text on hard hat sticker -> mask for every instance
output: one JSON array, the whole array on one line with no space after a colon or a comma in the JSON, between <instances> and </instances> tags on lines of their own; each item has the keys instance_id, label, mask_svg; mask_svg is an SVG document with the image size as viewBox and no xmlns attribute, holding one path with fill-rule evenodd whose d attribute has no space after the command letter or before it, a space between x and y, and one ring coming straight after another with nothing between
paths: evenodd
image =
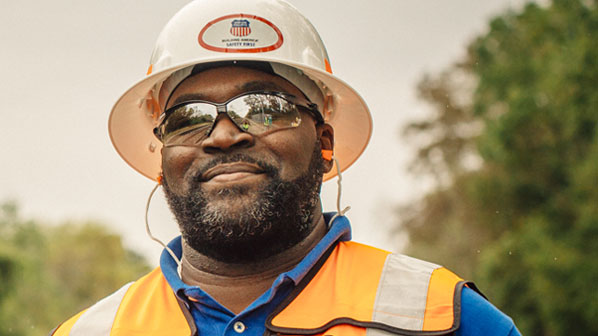
<instances>
[{"instance_id":1,"label":"text on hard hat sticker","mask_svg":"<svg viewBox=\"0 0 598 336\"><path fill-rule=\"evenodd\" d=\"M199 44L204 48L212 51L221 52L257 53L262 52L266 52L278 49L283 44L283 36L279 29L271 22L263 18L254 15L244 14L234 14L218 18L208 23L200 32L198 38Z\"/></svg>"}]
</instances>

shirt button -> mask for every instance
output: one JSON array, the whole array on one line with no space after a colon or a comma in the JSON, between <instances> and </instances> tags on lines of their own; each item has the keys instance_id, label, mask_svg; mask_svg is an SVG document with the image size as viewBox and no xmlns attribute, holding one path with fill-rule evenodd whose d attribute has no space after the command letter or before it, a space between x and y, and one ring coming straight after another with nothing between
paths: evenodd
<instances>
[{"instance_id":1,"label":"shirt button","mask_svg":"<svg viewBox=\"0 0 598 336\"><path fill-rule=\"evenodd\" d=\"M239 333L243 333L246 329L246 327L242 322L238 321L234 323L233 328L235 332Z\"/></svg>"}]
</instances>

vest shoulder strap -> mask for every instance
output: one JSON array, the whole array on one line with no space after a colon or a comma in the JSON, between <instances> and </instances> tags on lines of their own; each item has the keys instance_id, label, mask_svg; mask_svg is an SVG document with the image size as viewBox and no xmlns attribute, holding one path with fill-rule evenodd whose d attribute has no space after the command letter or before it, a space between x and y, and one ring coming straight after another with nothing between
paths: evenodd
<instances>
[{"instance_id":1,"label":"vest shoulder strap","mask_svg":"<svg viewBox=\"0 0 598 336\"><path fill-rule=\"evenodd\" d=\"M195 333L195 326L190 326L184 313L186 310L175 296L159 268L157 268L137 281L126 285L111 295L99 301L88 309L80 313L58 327L53 334L57 336L102 335L108 336L165 335L181 335L188 336Z\"/></svg>"}]
</instances>

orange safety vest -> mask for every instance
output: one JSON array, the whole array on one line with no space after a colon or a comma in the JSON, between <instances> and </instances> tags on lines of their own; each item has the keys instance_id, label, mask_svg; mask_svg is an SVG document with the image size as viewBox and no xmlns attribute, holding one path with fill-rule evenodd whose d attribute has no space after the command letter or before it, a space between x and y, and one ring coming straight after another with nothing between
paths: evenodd
<instances>
[{"instance_id":1,"label":"orange safety vest","mask_svg":"<svg viewBox=\"0 0 598 336\"><path fill-rule=\"evenodd\" d=\"M396 254L353 242L341 242L329 250L300 282L295 290L266 320L266 334L291 335L333 335L354 336L401 335L441 335L450 334L458 328L460 319L460 293L465 282L443 267L402 255ZM99 335L122 336L195 335L197 330L187 306L177 298L163 276L160 268L156 269L136 282L127 285L59 326L52 335Z\"/></svg>"}]
</instances>

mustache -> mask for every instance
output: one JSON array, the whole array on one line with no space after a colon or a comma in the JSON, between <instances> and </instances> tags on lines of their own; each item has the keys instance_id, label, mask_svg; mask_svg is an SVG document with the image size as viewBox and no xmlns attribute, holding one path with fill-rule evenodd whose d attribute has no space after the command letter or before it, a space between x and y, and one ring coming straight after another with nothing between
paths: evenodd
<instances>
[{"instance_id":1,"label":"mustache","mask_svg":"<svg viewBox=\"0 0 598 336\"><path fill-rule=\"evenodd\" d=\"M241 153L238 153L233 155L223 155L215 158L206 163L200 167L195 173L192 178L194 183L198 183L203 182L202 177L206 171L220 164L243 162L252 164L256 165L269 177L277 177L280 171L273 165L261 160L254 158L249 155Z\"/></svg>"}]
</instances>

